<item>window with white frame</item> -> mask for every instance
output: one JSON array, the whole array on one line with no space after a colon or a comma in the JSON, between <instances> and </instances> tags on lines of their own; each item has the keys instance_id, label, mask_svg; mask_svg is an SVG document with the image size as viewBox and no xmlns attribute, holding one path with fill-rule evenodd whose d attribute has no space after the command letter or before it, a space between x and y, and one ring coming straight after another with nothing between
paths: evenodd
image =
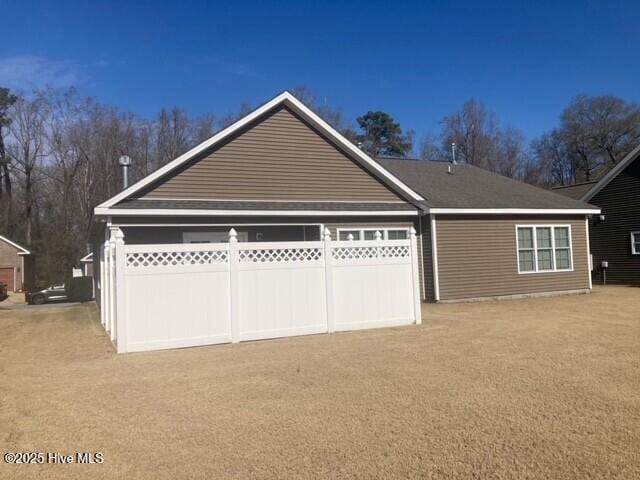
<instances>
[{"instance_id":1,"label":"window with white frame","mask_svg":"<svg viewBox=\"0 0 640 480\"><path fill-rule=\"evenodd\" d=\"M517 239L518 273L524 273L571 271L572 265L571 227L567 225L525 225L517 227Z\"/></svg>"},{"instance_id":2,"label":"window with white frame","mask_svg":"<svg viewBox=\"0 0 640 480\"><path fill-rule=\"evenodd\" d=\"M375 240L375 235L376 231L380 231L384 240L399 240L408 238L408 228L364 228L360 229L337 229L338 240L344 241L349 239L349 235L351 235L353 240L362 240L371 241Z\"/></svg>"},{"instance_id":3,"label":"window with white frame","mask_svg":"<svg viewBox=\"0 0 640 480\"><path fill-rule=\"evenodd\" d=\"M635 232L631 232L631 242L632 254L635 255L640 255L640 231L633 231Z\"/></svg>"}]
</instances>

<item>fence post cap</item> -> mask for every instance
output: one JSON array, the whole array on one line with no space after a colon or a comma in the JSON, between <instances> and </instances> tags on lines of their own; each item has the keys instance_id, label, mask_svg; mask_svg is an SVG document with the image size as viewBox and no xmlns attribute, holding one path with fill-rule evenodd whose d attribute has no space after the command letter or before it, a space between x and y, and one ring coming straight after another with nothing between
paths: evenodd
<instances>
[{"instance_id":1,"label":"fence post cap","mask_svg":"<svg viewBox=\"0 0 640 480\"><path fill-rule=\"evenodd\" d=\"M412 226L409 231L411 236L415 236L417 232L416 231L414 227Z\"/></svg>"},{"instance_id":2,"label":"fence post cap","mask_svg":"<svg viewBox=\"0 0 640 480\"><path fill-rule=\"evenodd\" d=\"M349 241L353 241L354 239L354 238L353 234L349 233L347 238Z\"/></svg>"},{"instance_id":3,"label":"fence post cap","mask_svg":"<svg viewBox=\"0 0 640 480\"><path fill-rule=\"evenodd\" d=\"M230 242L237 242L237 233L235 229L233 228L231 228L229 232L229 236Z\"/></svg>"},{"instance_id":4,"label":"fence post cap","mask_svg":"<svg viewBox=\"0 0 640 480\"><path fill-rule=\"evenodd\" d=\"M330 240L331 236L331 235L330 231L328 227L325 227L323 234L325 240Z\"/></svg>"},{"instance_id":5,"label":"fence post cap","mask_svg":"<svg viewBox=\"0 0 640 480\"><path fill-rule=\"evenodd\" d=\"M378 241L382 239L382 234L380 230L376 230L375 235L376 240L378 240Z\"/></svg>"}]
</instances>

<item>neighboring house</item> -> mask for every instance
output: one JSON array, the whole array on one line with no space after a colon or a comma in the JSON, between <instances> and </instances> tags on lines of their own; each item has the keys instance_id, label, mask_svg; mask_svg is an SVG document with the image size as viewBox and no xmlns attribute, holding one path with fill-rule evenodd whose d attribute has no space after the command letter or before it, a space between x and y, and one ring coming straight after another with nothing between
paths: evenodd
<instances>
[{"instance_id":1,"label":"neighboring house","mask_svg":"<svg viewBox=\"0 0 640 480\"><path fill-rule=\"evenodd\" d=\"M601 215L592 217L590 226L591 251L593 258L595 279L614 283L633 284L640 284L640 146L638 146L601 179L597 181L555 188L555 192L598 206L602 210Z\"/></svg>"},{"instance_id":2,"label":"neighboring house","mask_svg":"<svg viewBox=\"0 0 640 480\"><path fill-rule=\"evenodd\" d=\"M0 236L0 283L8 284L8 291L20 291L32 285L33 281L33 262L31 252L5 237Z\"/></svg>"},{"instance_id":3,"label":"neighboring house","mask_svg":"<svg viewBox=\"0 0 640 480\"><path fill-rule=\"evenodd\" d=\"M91 252L81 259L80 258L80 262L82 265L82 271L84 276L88 276L92 277L93 275L93 252Z\"/></svg>"},{"instance_id":4,"label":"neighboring house","mask_svg":"<svg viewBox=\"0 0 640 480\"><path fill-rule=\"evenodd\" d=\"M195 247L187 254L188 246L160 248L164 245L228 242L231 232L241 245L255 244L252 259L261 262L260 242L296 242L270 253L270 258L291 256L295 245L324 241L354 241L362 254L374 259L384 242L394 252L393 241L406 241L417 230L419 294L426 301L451 301L479 298L590 291L587 217L600 211L591 205L469 166L416 160L372 159L287 91L94 209L98 224L93 248L95 281L118 285L118 274L100 272L99 267L117 242L126 244L125 269L133 275L128 283L138 289L136 296L157 290L163 301L176 293L170 289L196 278L185 273L154 283L148 267L167 270L202 257ZM258 295L270 288L275 296L299 287L295 282L284 288L265 277L254 286ZM381 292L415 284L405 280L365 294L372 306ZM223 251L206 251L206 261L226 260L232 251L222 246ZM189 302L181 298L178 305L166 304L156 315L173 308L182 315ZM335 280L330 287L346 294L351 284ZM369 281L351 270L351 283ZM106 297L96 289L98 302L119 296L108 292ZM196 304L200 299L193 286L188 295ZM355 317L366 305L349 306ZM146 313L158 303L149 296ZM297 302L296 294L290 292L288 301ZM113 252L109 254L110 265L116 262ZM214 301L225 301L226 294ZM189 317L199 314L190 309ZM207 295L217 294L209 288Z\"/></svg>"}]
</instances>

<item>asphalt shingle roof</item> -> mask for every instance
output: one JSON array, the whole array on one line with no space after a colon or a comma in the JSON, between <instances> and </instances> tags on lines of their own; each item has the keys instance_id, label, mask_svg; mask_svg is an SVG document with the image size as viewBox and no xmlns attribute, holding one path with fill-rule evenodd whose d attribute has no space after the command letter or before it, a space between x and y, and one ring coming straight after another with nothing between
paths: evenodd
<instances>
[{"instance_id":1,"label":"asphalt shingle roof","mask_svg":"<svg viewBox=\"0 0 640 480\"><path fill-rule=\"evenodd\" d=\"M398 159L377 159L379 163L425 198L427 206L434 208L462 208L493 209L510 208L533 209L575 209L596 208L586 203L494 173L466 164L453 164L446 162ZM447 172L451 166L451 173Z\"/></svg>"},{"instance_id":2,"label":"asphalt shingle roof","mask_svg":"<svg viewBox=\"0 0 640 480\"><path fill-rule=\"evenodd\" d=\"M584 196L594 185L598 181L592 181L571 185L558 187L554 187L552 190L557 193L571 198L578 199L578 200L584 197Z\"/></svg>"}]
</instances>

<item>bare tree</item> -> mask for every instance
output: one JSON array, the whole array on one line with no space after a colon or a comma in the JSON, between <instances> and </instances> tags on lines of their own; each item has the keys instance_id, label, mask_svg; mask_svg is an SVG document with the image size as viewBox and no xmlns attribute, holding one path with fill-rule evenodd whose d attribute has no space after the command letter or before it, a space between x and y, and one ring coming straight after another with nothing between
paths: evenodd
<instances>
[{"instance_id":1,"label":"bare tree","mask_svg":"<svg viewBox=\"0 0 640 480\"><path fill-rule=\"evenodd\" d=\"M13 122L9 125L11 140L7 148L8 155L12 161L22 186L24 205L24 236L26 244L30 246L32 242L34 195L34 186L37 180L38 170L46 153L46 133L44 107L41 97L30 100L20 95L9 111Z\"/></svg>"},{"instance_id":2,"label":"bare tree","mask_svg":"<svg viewBox=\"0 0 640 480\"><path fill-rule=\"evenodd\" d=\"M441 146L442 142L434 133L427 133L422 138L420 145L420 151L419 155L422 160L450 160L449 155L446 150Z\"/></svg>"},{"instance_id":3,"label":"bare tree","mask_svg":"<svg viewBox=\"0 0 640 480\"><path fill-rule=\"evenodd\" d=\"M461 162L495 171L497 137L498 133L497 120L494 114L489 111L484 104L474 99L470 99L464 103L461 109L445 117L441 122L443 127L442 138L445 146L455 142L457 146L458 157Z\"/></svg>"},{"instance_id":4,"label":"bare tree","mask_svg":"<svg viewBox=\"0 0 640 480\"><path fill-rule=\"evenodd\" d=\"M0 88L0 205L1 225L4 231L10 234L13 234L13 206L11 177L9 169L10 160L6 153L5 142L6 131L11 122L9 114L9 109L17 100L17 96L10 93L9 89L5 88Z\"/></svg>"}]
</instances>

